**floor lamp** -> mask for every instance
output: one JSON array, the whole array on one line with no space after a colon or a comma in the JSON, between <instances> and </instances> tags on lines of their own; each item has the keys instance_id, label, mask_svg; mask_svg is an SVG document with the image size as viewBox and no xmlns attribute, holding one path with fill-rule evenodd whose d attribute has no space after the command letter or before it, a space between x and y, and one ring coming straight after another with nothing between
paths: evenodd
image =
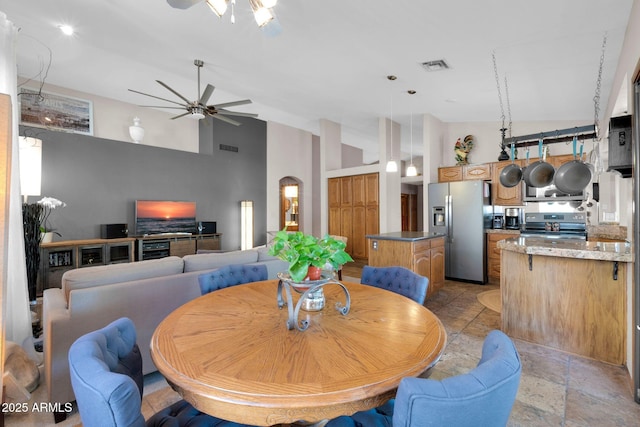
<instances>
[{"instance_id":1,"label":"floor lamp","mask_svg":"<svg viewBox=\"0 0 640 427\"><path fill-rule=\"evenodd\" d=\"M242 200L241 203L241 250L245 250L253 248L254 235L253 224L254 220L253 205L253 201L249 200Z\"/></svg>"}]
</instances>

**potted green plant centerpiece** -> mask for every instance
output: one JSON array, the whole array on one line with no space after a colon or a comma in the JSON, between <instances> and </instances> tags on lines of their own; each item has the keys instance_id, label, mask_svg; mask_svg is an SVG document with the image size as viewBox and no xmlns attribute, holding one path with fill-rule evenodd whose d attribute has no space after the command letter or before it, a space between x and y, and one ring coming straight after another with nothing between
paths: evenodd
<instances>
[{"instance_id":1,"label":"potted green plant centerpiece","mask_svg":"<svg viewBox=\"0 0 640 427\"><path fill-rule=\"evenodd\" d=\"M321 276L321 270L329 264L337 271L341 265L354 260L345 250L346 244L328 235L321 239L301 232L288 232L284 229L276 234L269 249L269 254L277 257L289 263L288 271L292 280L296 282L301 282L305 280L319 280Z\"/></svg>"}]
</instances>

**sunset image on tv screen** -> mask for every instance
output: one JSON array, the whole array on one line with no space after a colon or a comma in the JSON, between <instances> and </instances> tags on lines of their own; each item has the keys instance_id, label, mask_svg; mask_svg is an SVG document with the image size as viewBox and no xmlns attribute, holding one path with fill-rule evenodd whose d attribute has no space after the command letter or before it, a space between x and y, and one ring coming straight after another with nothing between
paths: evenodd
<instances>
[{"instance_id":1,"label":"sunset image on tv screen","mask_svg":"<svg viewBox=\"0 0 640 427\"><path fill-rule=\"evenodd\" d=\"M196 228L196 202L172 201L148 201L138 200L136 203L136 234L141 235L147 235L165 233L194 233Z\"/></svg>"}]
</instances>

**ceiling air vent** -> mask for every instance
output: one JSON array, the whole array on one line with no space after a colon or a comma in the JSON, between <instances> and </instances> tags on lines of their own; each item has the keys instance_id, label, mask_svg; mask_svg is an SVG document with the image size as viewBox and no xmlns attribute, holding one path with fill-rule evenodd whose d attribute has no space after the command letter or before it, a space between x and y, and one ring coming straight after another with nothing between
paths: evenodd
<instances>
[{"instance_id":1,"label":"ceiling air vent","mask_svg":"<svg viewBox=\"0 0 640 427\"><path fill-rule=\"evenodd\" d=\"M424 62L421 64L424 69L430 72L434 71L438 71L447 69L451 68L449 66L444 59L440 59L438 60Z\"/></svg>"},{"instance_id":2,"label":"ceiling air vent","mask_svg":"<svg viewBox=\"0 0 640 427\"><path fill-rule=\"evenodd\" d=\"M238 147L229 145L221 144L220 143L219 148L220 150L233 152L237 152L239 151Z\"/></svg>"}]
</instances>

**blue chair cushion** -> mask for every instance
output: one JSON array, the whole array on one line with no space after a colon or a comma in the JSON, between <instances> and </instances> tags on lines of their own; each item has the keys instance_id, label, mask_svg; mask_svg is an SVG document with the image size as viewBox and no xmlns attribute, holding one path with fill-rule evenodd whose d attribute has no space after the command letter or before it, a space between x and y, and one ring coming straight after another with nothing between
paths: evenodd
<instances>
[{"instance_id":1,"label":"blue chair cushion","mask_svg":"<svg viewBox=\"0 0 640 427\"><path fill-rule=\"evenodd\" d=\"M417 274L410 270L403 267L378 267L364 266L362 272L361 279L361 283L389 290L409 298L423 305L426 296L428 285L428 278Z\"/></svg>"},{"instance_id":2,"label":"blue chair cushion","mask_svg":"<svg viewBox=\"0 0 640 427\"><path fill-rule=\"evenodd\" d=\"M502 331L494 330L489 333L483 345L482 356L478 366L467 374L447 378L440 381L428 379L412 378L403 378L397 392L393 418L393 427L440 426L505 426L516 398L521 372L521 363L513 342Z\"/></svg>"},{"instance_id":3,"label":"blue chair cushion","mask_svg":"<svg viewBox=\"0 0 640 427\"><path fill-rule=\"evenodd\" d=\"M268 278L268 274L267 267L263 264L243 264L239 265L228 265L207 273L198 276L198 279L202 296L213 291L231 286L247 283L265 280Z\"/></svg>"}]
</instances>

